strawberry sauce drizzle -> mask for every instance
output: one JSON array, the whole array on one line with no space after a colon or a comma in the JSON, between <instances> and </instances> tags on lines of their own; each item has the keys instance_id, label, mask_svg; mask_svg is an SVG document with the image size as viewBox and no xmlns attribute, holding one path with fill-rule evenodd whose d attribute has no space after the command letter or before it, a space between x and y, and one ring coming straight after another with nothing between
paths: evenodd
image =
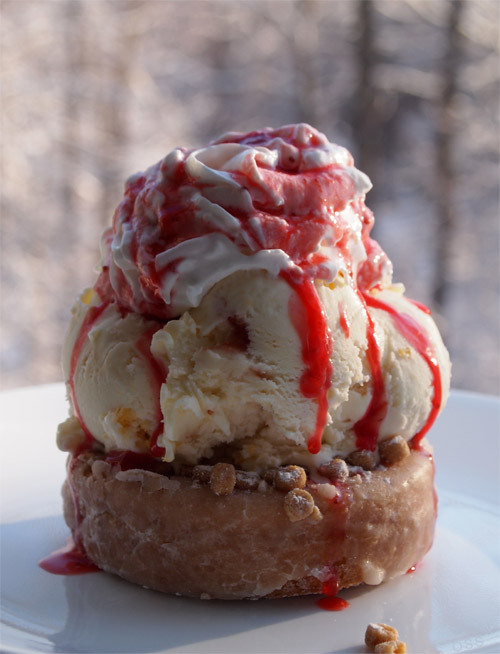
<instances>
[{"instance_id":1,"label":"strawberry sauce drizzle","mask_svg":"<svg viewBox=\"0 0 500 654\"><path fill-rule=\"evenodd\" d=\"M86 443L68 459L67 468L67 483L71 493L74 507L74 511L73 538L70 538L65 546L57 550L41 560L38 564L41 568L50 573L60 575L75 575L101 571L98 567L90 561L85 551L81 530L83 518L73 483L73 475L74 469L77 463L79 454L89 449L89 444Z\"/></svg>"},{"instance_id":2,"label":"strawberry sauce drizzle","mask_svg":"<svg viewBox=\"0 0 500 654\"><path fill-rule=\"evenodd\" d=\"M350 322L347 316L345 305L341 301L339 304L339 323L342 330L346 339L350 338L349 337L350 331Z\"/></svg>"},{"instance_id":3,"label":"strawberry sauce drizzle","mask_svg":"<svg viewBox=\"0 0 500 654\"><path fill-rule=\"evenodd\" d=\"M98 567L89 560L83 549L75 544L72 538L69 538L67 545L57 550L48 556L39 561L38 565L44 570L50 573L60 575L76 575L101 571Z\"/></svg>"},{"instance_id":4,"label":"strawberry sauce drizzle","mask_svg":"<svg viewBox=\"0 0 500 654\"><path fill-rule=\"evenodd\" d=\"M366 297L358 290L358 295L365 309L367 320L366 337L367 335L367 347L366 354L372 377L372 396L370 402L366 411L362 418L356 422L353 428L356 435L356 445L358 449L363 449L374 451L377 445L380 427L387 413L388 405L382 373L380 357L380 349L376 339L374 323L366 304Z\"/></svg>"},{"instance_id":5,"label":"strawberry sauce drizzle","mask_svg":"<svg viewBox=\"0 0 500 654\"><path fill-rule=\"evenodd\" d=\"M441 405L442 397L442 384L440 371L434 348L424 328L409 314L396 311L393 307L379 299L370 295L365 295L366 302L370 307L386 311L391 317L396 327L401 334L408 342L419 354L427 364L431 374L433 386L433 396L431 410L427 419L424 425L416 435L412 438L412 446L417 447L434 422L438 414Z\"/></svg>"},{"instance_id":6,"label":"strawberry sauce drizzle","mask_svg":"<svg viewBox=\"0 0 500 654\"><path fill-rule=\"evenodd\" d=\"M338 590L338 581L336 575L334 575L323 583L322 593L326 596L316 601L316 605L324 610L333 611L340 611L349 607L349 602L337 596Z\"/></svg>"},{"instance_id":7,"label":"strawberry sauce drizzle","mask_svg":"<svg viewBox=\"0 0 500 654\"><path fill-rule=\"evenodd\" d=\"M323 582L322 593L327 596L333 597L337 595L339 589L338 584L338 580L336 574L333 574L330 578Z\"/></svg>"},{"instance_id":8,"label":"strawberry sauce drizzle","mask_svg":"<svg viewBox=\"0 0 500 654\"><path fill-rule=\"evenodd\" d=\"M330 360L331 350L331 340L327 322L313 279L303 276L298 279L287 271L282 271L281 275L288 283L295 292L290 303L289 312L293 324L301 341L302 357L305 368L300 379L300 389L305 398L316 399L318 407L315 430L308 440L308 449L313 454L320 452L322 434L326 424L328 408L328 390L331 386L332 368Z\"/></svg>"}]
</instances>

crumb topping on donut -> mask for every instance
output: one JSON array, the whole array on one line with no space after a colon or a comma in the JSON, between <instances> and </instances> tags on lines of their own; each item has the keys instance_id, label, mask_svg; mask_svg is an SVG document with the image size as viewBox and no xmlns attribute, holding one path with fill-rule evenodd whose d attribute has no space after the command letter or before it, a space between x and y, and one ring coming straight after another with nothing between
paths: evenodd
<instances>
[{"instance_id":1,"label":"crumb topping on donut","mask_svg":"<svg viewBox=\"0 0 500 654\"><path fill-rule=\"evenodd\" d=\"M384 465L392 465L405 459L410 453L410 449L408 443L403 437L398 435L383 441L379 444L379 451L381 463Z\"/></svg>"},{"instance_id":2,"label":"crumb topping on donut","mask_svg":"<svg viewBox=\"0 0 500 654\"><path fill-rule=\"evenodd\" d=\"M210 488L212 492L219 496L229 495L234 491L236 480L236 472L234 466L228 463L218 463L213 466L210 476Z\"/></svg>"},{"instance_id":3,"label":"crumb topping on donut","mask_svg":"<svg viewBox=\"0 0 500 654\"><path fill-rule=\"evenodd\" d=\"M294 522L302 520L313 514L315 507L314 499L310 493L304 489L294 488L288 492L284 499L284 509L286 514L291 522Z\"/></svg>"},{"instance_id":4,"label":"crumb topping on donut","mask_svg":"<svg viewBox=\"0 0 500 654\"><path fill-rule=\"evenodd\" d=\"M361 467L365 470L372 470L376 464L374 452L367 450L357 450L347 455L346 461L349 465Z\"/></svg>"},{"instance_id":5,"label":"crumb topping on donut","mask_svg":"<svg viewBox=\"0 0 500 654\"><path fill-rule=\"evenodd\" d=\"M139 454L128 451L115 451L106 454L102 453L103 459L98 459L93 463L97 474L111 465L119 465L122 470L140 469L149 470L164 476L174 475L191 478L195 484L208 485L216 495L230 494L235 489L251 491L263 491L269 486L284 492L306 488L310 477L308 472L304 467L293 465L271 468L263 473L239 469L233 464L226 461L214 464L202 463L192 466L185 464L170 465L146 454ZM401 436L395 436L380 443L378 453L365 450L358 450L350 454L345 460L339 457L319 466L317 472L322 477L329 479L329 483L319 483L315 475L311 473L321 495L331 499L336 495L336 484L361 476L369 475L372 471L386 468L401 462L409 456L411 451L406 441Z\"/></svg>"},{"instance_id":6,"label":"crumb topping on donut","mask_svg":"<svg viewBox=\"0 0 500 654\"><path fill-rule=\"evenodd\" d=\"M319 470L320 474L326 477L332 481L344 481L348 478L349 474L348 466L344 460L339 458L336 458L326 464L320 465Z\"/></svg>"},{"instance_id":7,"label":"crumb topping on donut","mask_svg":"<svg viewBox=\"0 0 500 654\"><path fill-rule=\"evenodd\" d=\"M272 484L276 489L288 491L296 488L301 489L306 486L307 479L307 475L303 467L293 465L272 469L265 474L265 480Z\"/></svg>"}]
</instances>

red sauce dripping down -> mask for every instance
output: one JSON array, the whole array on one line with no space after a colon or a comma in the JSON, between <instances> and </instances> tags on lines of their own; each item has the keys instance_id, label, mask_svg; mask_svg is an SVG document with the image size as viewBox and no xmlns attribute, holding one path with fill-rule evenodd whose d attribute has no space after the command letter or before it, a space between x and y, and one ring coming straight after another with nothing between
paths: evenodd
<instances>
[{"instance_id":1,"label":"red sauce dripping down","mask_svg":"<svg viewBox=\"0 0 500 654\"><path fill-rule=\"evenodd\" d=\"M334 485L338 491L337 495L328 502L331 521L331 526L328 533L330 537L321 554L322 560L327 561L341 561L345 556L345 537L346 521L352 500L352 490L344 482L336 482ZM322 585L321 592L325 596L315 601L316 605L325 610L341 610L348 607L348 603L337 596L339 589L337 568L334 564L329 566L328 575Z\"/></svg>"},{"instance_id":2,"label":"red sauce dripping down","mask_svg":"<svg viewBox=\"0 0 500 654\"><path fill-rule=\"evenodd\" d=\"M324 595L332 597L337 595L339 589L338 586L338 580L335 574L324 582L322 588L322 592Z\"/></svg>"},{"instance_id":3,"label":"red sauce dripping down","mask_svg":"<svg viewBox=\"0 0 500 654\"><path fill-rule=\"evenodd\" d=\"M74 507L74 525L73 529L74 539L70 538L66 546L57 550L39 562L39 566L46 571L53 574L64 575L74 575L100 571L99 568L92 563L86 554L83 544L81 534L81 524L83 519L72 481L72 475L79 454L88 449L88 444L86 444L69 459L67 468L67 482L72 496Z\"/></svg>"},{"instance_id":4,"label":"red sauce dripping down","mask_svg":"<svg viewBox=\"0 0 500 654\"><path fill-rule=\"evenodd\" d=\"M350 334L350 323L347 316L346 311L344 304L341 301L339 304L339 320L340 326L343 332L346 339L348 339Z\"/></svg>"},{"instance_id":5,"label":"red sauce dripping down","mask_svg":"<svg viewBox=\"0 0 500 654\"><path fill-rule=\"evenodd\" d=\"M438 414L442 400L442 387L440 371L434 348L424 328L412 317L409 314L397 312L393 307L379 299L366 294L365 299L367 304L372 307L386 311L391 317L397 329L408 342L419 354L424 359L428 366L431 374L434 389L431 410L425 424L416 435L412 438L412 446L414 447L418 445L433 424Z\"/></svg>"},{"instance_id":6,"label":"red sauce dripping down","mask_svg":"<svg viewBox=\"0 0 500 654\"><path fill-rule=\"evenodd\" d=\"M322 593L327 596L316 601L316 605L324 610L333 611L340 611L345 609L349 606L349 602L341 598L336 596L338 592L338 583L337 578L335 575L323 583Z\"/></svg>"},{"instance_id":7,"label":"red sauce dripping down","mask_svg":"<svg viewBox=\"0 0 500 654\"><path fill-rule=\"evenodd\" d=\"M66 546L54 552L37 563L41 568L50 573L60 575L75 575L101 571L100 569L91 562L82 548L78 546L74 543L71 537Z\"/></svg>"},{"instance_id":8,"label":"red sauce dripping down","mask_svg":"<svg viewBox=\"0 0 500 654\"><path fill-rule=\"evenodd\" d=\"M380 426L386 415L388 406L383 378L381 369L380 354L380 350L375 335L374 323L366 306L365 298L358 290L358 294L365 308L367 319L367 349L366 354L372 377L372 396L368 407L363 417L355 423L353 429L356 435L356 445L358 449L363 449L374 451L377 445Z\"/></svg>"},{"instance_id":9,"label":"red sauce dripping down","mask_svg":"<svg viewBox=\"0 0 500 654\"><path fill-rule=\"evenodd\" d=\"M327 421L328 401L327 392L331 385L332 369L330 360L331 348L331 339L325 315L319 298L313 280L304 276L297 278L288 271L282 271L281 275L288 283L295 292L295 296L290 303L290 314L291 320L300 338L302 346L302 357L305 368L300 380L300 388L304 397L317 400L318 408L315 429L308 441L308 449L313 455L320 451L322 434Z\"/></svg>"}]
</instances>

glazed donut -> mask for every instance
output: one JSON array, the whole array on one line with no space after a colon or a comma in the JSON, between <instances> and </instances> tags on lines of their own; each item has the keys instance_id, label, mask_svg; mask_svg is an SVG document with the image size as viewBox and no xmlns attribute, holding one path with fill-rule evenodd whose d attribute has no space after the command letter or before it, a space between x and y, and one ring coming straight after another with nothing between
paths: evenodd
<instances>
[{"instance_id":1,"label":"glazed donut","mask_svg":"<svg viewBox=\"0 0 500 654\"><path fill-rule=\"evenodd\" d=\"M412 451L394 463L368 470L337 459L322 472L330 477L316 475L314 480L301 468L291 466L270 471L264 476L236 470L232 465L199 466L175 472L168 468L158 471L130 464L126 456L89 452L70 457L67 480L63 486L64 515L75 539L98 567L137 584L164 592L202 598L230 599L291 596L331 592L363 583L376 584L403 573L424 556L432 544L436 514L433 458L423 450Z\"/></svg>"}]
</instances>

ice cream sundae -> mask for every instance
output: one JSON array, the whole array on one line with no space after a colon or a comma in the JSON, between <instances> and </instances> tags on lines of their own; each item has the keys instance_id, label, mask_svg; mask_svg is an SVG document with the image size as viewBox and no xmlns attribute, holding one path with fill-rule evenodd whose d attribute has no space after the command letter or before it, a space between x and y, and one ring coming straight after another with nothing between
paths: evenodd
<instances>
[{"instance_id":1,"label":"ice cream sundae","mask_svg":"<svg viewBox=\"0 0 500 654\"><path fill-rule=\"evenodd\" d=\"M77 546L98 567L145 586L172 593L211 598L255 598L317 593L335 594L338 589L361 583L375 584L402 573L423 557L432 542L436 512L431 449L424 438L445 402L449 390L450 358L427 308L405 297L403 285L392 283L392 263L370 234L374 216L364 203L371 181L354 166L350 153L305 123L247 133L230 133L197 150L175 149L151 168L128 179L112 225L103 235L101 271L93 287L84 291L75 304L62 358L70 403L70 418L59 427L58 446L69 453L68 476L63 492L66 518Z\"/></svg>"}]
</instances>

